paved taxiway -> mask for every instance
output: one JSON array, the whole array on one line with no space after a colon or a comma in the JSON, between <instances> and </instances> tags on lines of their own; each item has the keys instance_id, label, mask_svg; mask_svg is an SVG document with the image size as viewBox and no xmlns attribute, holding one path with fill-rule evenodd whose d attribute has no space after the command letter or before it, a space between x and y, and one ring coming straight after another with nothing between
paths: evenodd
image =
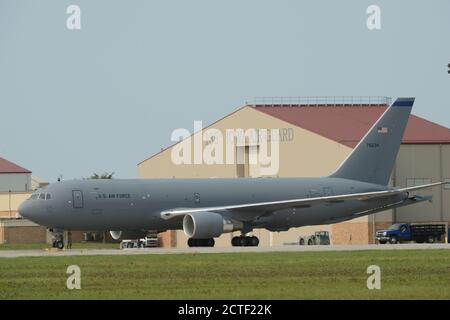
<instances>
[{"instance_id":1,"label":"paved taxiway","mask_svg":"<svg viewBox=\"0 0 450 320\"><path fill-rule=\"evenodd\" d=\"M322 252L329 251L350 251L373 250L416 250L439 249L450 249L450 244L397 244L395 245L387 244L385 245L343 245L321 246L307 246L291 245L268 247L222 247L212 248L208 247L200 248L156 248L134 249L77 249L57 251L49 250L0 250L0 258L29 257L39 257L46 256L50 257L65 256L83 256L106 255L131 255L154 254L173 254L228 253L263 252L311 252L318 251Z\"/></svg>"}]
</instances>

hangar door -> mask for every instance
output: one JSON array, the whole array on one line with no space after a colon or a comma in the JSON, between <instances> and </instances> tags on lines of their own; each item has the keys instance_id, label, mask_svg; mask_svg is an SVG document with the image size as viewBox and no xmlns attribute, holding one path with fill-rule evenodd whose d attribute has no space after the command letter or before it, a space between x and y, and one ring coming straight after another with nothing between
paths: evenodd
<instances>
[{"instance_id":1,"label":"hangar door","mask_svg":"<svg viewBox=\"0 0 450 320\"><path fill-rule=\"evenodd\" d=\"M78 190L74 190L72 191L73 197L73 208L83 208L83 196L82 191Z\"/></svg>"}]
</instances>

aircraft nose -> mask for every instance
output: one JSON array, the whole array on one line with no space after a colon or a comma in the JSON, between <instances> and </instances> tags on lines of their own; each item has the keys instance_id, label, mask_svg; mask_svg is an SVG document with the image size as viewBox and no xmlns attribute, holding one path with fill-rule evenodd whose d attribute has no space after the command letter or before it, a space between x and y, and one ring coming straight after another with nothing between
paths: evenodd
<instances>
[{"instance_id":1,"label":"aircraft nose","mask_svg":"<svg viewBox=\"0 0 450 320\"><path fill-rule=\"evenodd\" d=\"M27 202L29 201L24 201L26 202L21 203L18 209L19 214L24 218L25 218L29 219L31 216L31 205Z\"/></svg>"}]
</instances>

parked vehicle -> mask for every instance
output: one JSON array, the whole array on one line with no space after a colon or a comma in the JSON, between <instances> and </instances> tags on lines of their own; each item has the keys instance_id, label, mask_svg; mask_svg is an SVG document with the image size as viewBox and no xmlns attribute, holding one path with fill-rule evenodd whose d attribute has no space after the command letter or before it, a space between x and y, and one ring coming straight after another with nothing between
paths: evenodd
<instances>
[{"instance_id":1,"label":"parked vehicle","mask_svg":"<svg viewBox=\"0 0 450 320\"><path fill-rule=\"evenodd\" d=\"M329 231L318 231L313 235L312 235L304 237L300 237L299 240L299 245L329 245L330 243Z\"/></svg>"},{"instance_id":2,"label":"parked vehicle","mask_svg":"<svg viewBox=\"0 0 450 320\"><path fill-rule=\"evenodd\" d=\"M154 247L158 247L158 241L157 237L145 237L147 238L126 240L125 239L121 241L120 246L121 249L132 248L139 248Z\"/></svg>"},{"instance_id":3,"label":"parked vehicle","mask_svg":"<svg viewBox=\"0 0 450 320\"><path fill-rule=\"evenodd\" d=\"M419 243L433 243L441 241L442 236L446 234L445 225L441 224L414 224L401 223L397 224L394 224L386 230L380 230L376 232L376 238L380 244L384 244L388 242L393 244L398 243L412 241Z\"/></svg>"}]
</instances>

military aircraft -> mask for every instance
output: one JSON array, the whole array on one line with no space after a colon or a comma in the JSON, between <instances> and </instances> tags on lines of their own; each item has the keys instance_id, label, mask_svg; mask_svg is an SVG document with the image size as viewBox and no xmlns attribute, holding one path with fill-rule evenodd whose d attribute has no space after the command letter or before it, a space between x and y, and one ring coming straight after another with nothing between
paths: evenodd
<instances>
[{"instance_id":1,"label":"military aircraft","mask_svg":"<svg viewBox=\"0 0 450 320\"><path fill-rule=\"evenodd\" d=\"M341 222L361 216L372 214L385 210L431 200L431 196L414 195L410 192L439 185L441 182L411 187L388 187L391 173L415 98L399 98L389 106L336 171L329 176L313 178L232 178L188 179L76 180L56 182L36 191L19 208L20 215L37 223L52 228L67 230L109 230L113 238L136 239L144 236L150 230L159 232L182 229L188 238L188 246L214 246L214 239L222 234L239 230L241 235L232 238L232 246L256 246L260 243L258 237L246 235L256 228L263 228L273 231L285 231L293 227Z\"/></svg>"}]
</instances>

